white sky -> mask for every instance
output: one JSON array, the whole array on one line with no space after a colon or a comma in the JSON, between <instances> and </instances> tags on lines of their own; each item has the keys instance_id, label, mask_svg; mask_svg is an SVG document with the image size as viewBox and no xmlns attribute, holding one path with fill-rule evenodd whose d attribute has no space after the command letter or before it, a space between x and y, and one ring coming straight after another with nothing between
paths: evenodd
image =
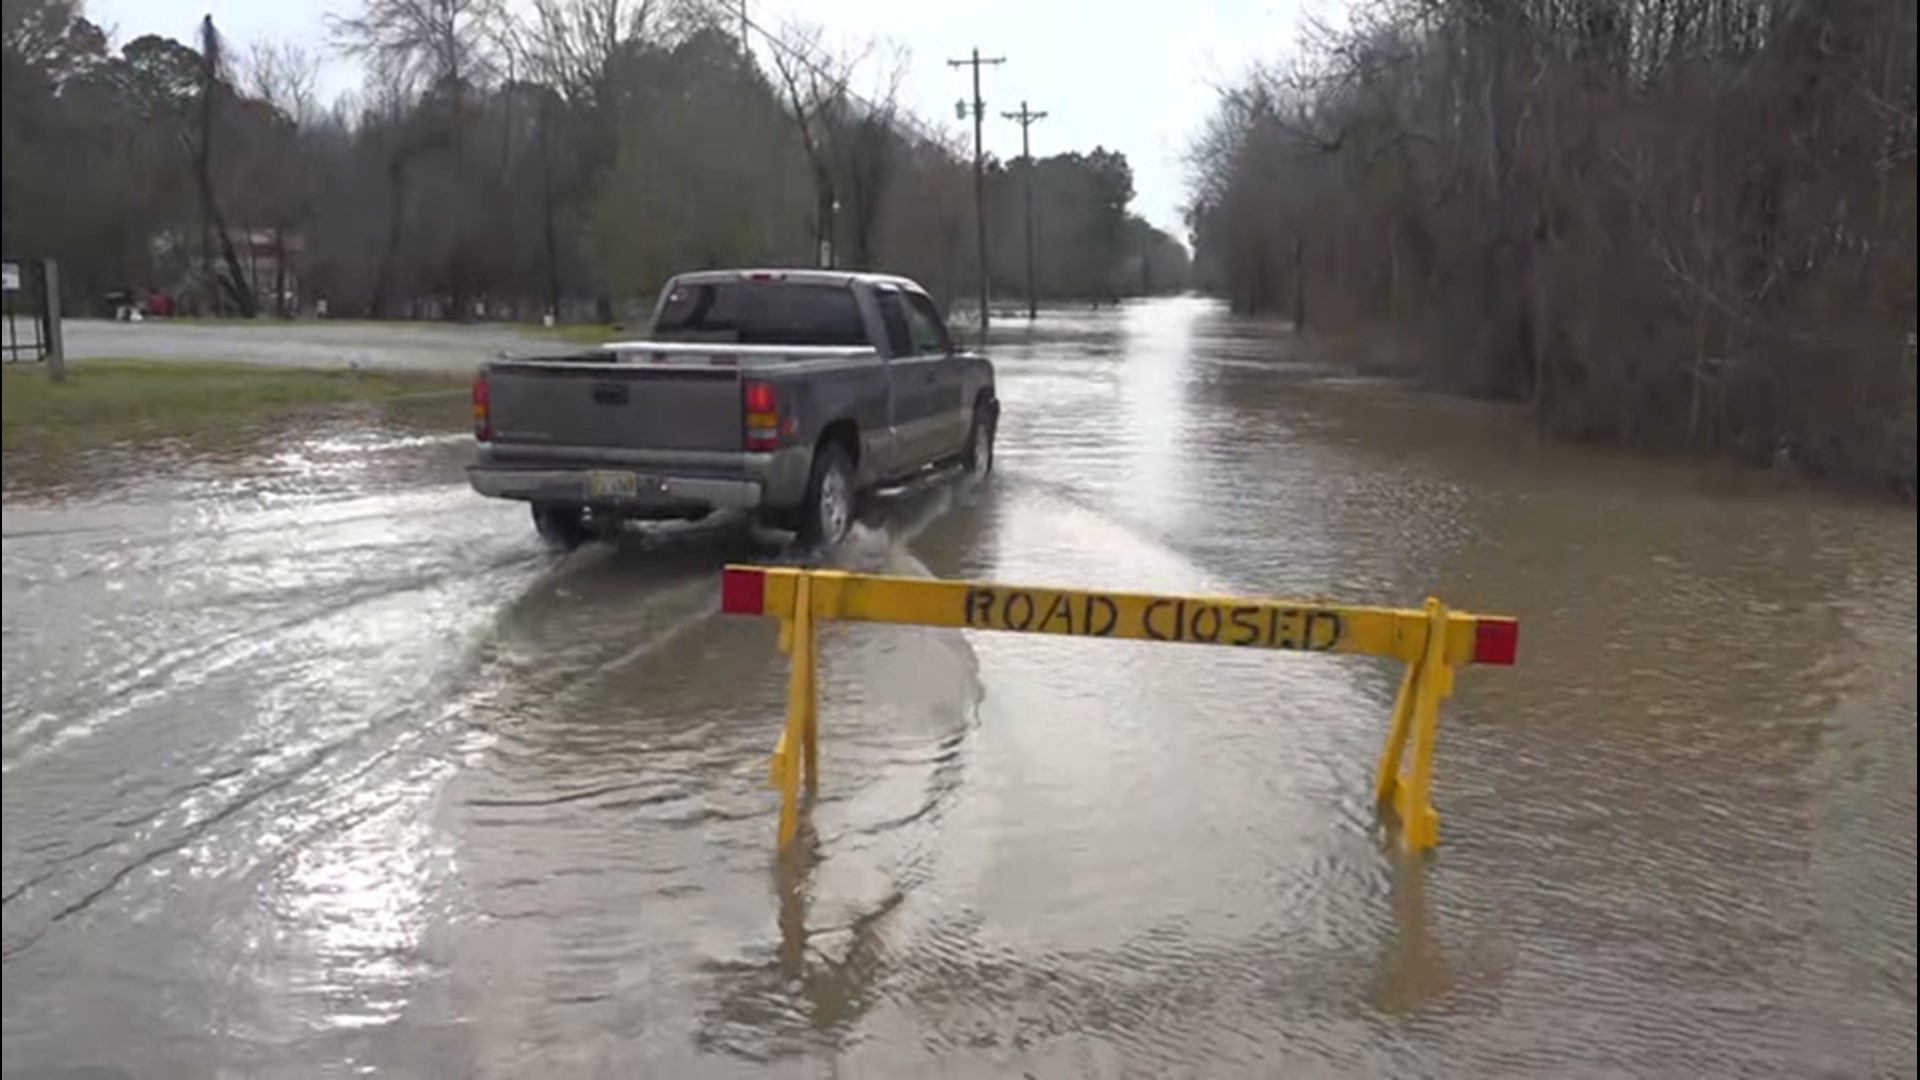
<instances>
[{"instance_id":1,"label":"white sky","mask_svg":"<svg viewBox=\"0 0 1920 1080\"><path fill-rule=\"evenodd\" d=\"M977 45L984 56L1006 56L1007 62L983 73L987 150L1008 159L1019 153L1019 125L998 115L1025 100L1050 116L1032 127L1035 155L1103 146L1126 153L1135 173L1137 212L1184 240L1181 208L1186 196L1182 157L1189 139L1211 110L1215 91L1254 63L1292 56L1307 16L1341 11L1343 0L1194 0L1128 5L1094 0L749 0L750 16L773 31L797 18L823 26L830 44L853 48L878 40L877 59L900 49L905 65L900 97L923 120L948 130L971 132L955 119L954 102L970 93L969 73L944 63ZM265 38L325 47L324 15L357 11L358 0L85 0L86 15L113 32L116 45L150 31L190 41L201 16L210 12L225 37L238 48ZM357 86L359 74L349 61L331 59L321 87L327 96ZM860 91L871 92L886 64L877 62Z\"/></svg>"}]
</instances>

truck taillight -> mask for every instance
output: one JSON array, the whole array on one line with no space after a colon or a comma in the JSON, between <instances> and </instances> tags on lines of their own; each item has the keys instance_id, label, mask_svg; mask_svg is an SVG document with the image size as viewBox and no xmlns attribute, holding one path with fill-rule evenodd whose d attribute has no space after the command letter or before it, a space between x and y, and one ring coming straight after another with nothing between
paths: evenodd
<instances>
[{"instance_id":1,"label":"truck taillight","mask_svg":"<svg viewBox=\"0 0 1920 1080\"><path fill-rule=\"evenodd\" d=\"M745 448L750 451L770 451L777 448L780 436L780 420L774 387L768 382L750 381L743 384L742 395L745 426Z\"/></svg>"},{"instance_id":2,"label":"truck taillight","mask_svg":"<svg viewBox=\"0 0 1920 1080\"><path fill-rule=\"evenodd\" d=\"M472 410L474 435L478 441L490 441L492 434L490 419L490 400L489 387L486 373L482 371L476 375L472 385Z\"/></svg>"}]
</instances>

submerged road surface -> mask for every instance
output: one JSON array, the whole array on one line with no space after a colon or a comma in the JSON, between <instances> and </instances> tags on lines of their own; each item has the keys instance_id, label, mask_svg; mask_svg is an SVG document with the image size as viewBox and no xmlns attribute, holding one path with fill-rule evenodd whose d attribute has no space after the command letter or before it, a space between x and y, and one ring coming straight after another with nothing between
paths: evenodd
<instances>
[{"instance_id":1,"label":"submerged road surface","mask_svg":"<svg viewBox=\"0 0 1920 1080\"><path fill-rule=\"evenodd\" d=\"M1915 1070L1915 526L1913 513L1810 494L1775 481L1541 444L1511 411L1417 395L1304 362L1291 338L1182 300L1008 328L996 343L1005 405L999 474L988 487L937 486L878 504L836 560L889 573L1415 604L1426 594L1524 619L1520 667L1467 670L1443 716L1436 780L1443 843L1430 864L1403 862L1377 836L1367 798L1396 673L1366 660L866 626L831 626L823 643L823 791L796 859L771 858L776 800L763 784L783 698L773 625L717 615L717 568L728 559L786 560L775 539L717 521L555 557L541 550L522 509L476 498L461 483L466 437L417 424L344 421L296 430L250 454L95 460L56 494L10 479L4 522L4 1063L7 1076L923 1076L1883 1076Z\"/></svg>"}]
</instances>

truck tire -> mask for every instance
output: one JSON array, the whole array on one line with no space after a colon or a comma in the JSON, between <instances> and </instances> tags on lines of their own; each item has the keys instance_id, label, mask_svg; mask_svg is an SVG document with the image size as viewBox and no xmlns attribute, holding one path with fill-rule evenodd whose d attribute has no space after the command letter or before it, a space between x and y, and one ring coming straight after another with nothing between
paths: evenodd
<instances>
[{"instance_id":1,"label":"truck tire","mask_svg":"<svg viewBox=\"0 0 1920 1080\"><path fill-rule=\"evenodd\" d=\"M997 404L987 399L976 404L969 439L962 456L962 465L970 476L983 479L991 473L994 461L994 444L997 428Z\"/></svg>"},{"instance_id":2,"label":"truck tire","mask_svg":"<svg viewBox=\"0 0 1920 1080\"><path fill-rule=\"evenodd\" d=\"M802 542L830 547L839 544L850 528L854 514L855 490L851 460L843 446L830 442L821 447L814 456L805 502L797 511L797 531Z\"/></svg>"},{"instance_id":3,"label":"truck tire","mask_svg":"<svg viewBox=\"0 0 1920 1080\"><path fill-rule=\"evenodd\" d=\"M535 503L532 507L532 515L537 532L549 546L562 550L572 550L592 540L596 534L585 520L585 507L546 503Z\"/></svg>"}]
</instances>

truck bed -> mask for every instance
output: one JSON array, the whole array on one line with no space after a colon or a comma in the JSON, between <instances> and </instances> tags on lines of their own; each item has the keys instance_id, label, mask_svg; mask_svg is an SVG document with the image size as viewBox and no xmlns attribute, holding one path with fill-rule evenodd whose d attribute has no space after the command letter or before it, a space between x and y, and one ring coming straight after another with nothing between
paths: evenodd
<instances>
[{"instance_id":1,"label":"truck bed","mask_svg":"<svg viewBox=\"0 0 1920 1080\"><path fill-rule=\"evenodd\" d=\"M552 357L497 360L487 369L494 455L510 457L514 446L646 451L738 451L742 445L741 381L757 370L872 358L874 350L857 348L744 346L725 344L619 342L592 353Z\"/></svg>"}]
</instances>

